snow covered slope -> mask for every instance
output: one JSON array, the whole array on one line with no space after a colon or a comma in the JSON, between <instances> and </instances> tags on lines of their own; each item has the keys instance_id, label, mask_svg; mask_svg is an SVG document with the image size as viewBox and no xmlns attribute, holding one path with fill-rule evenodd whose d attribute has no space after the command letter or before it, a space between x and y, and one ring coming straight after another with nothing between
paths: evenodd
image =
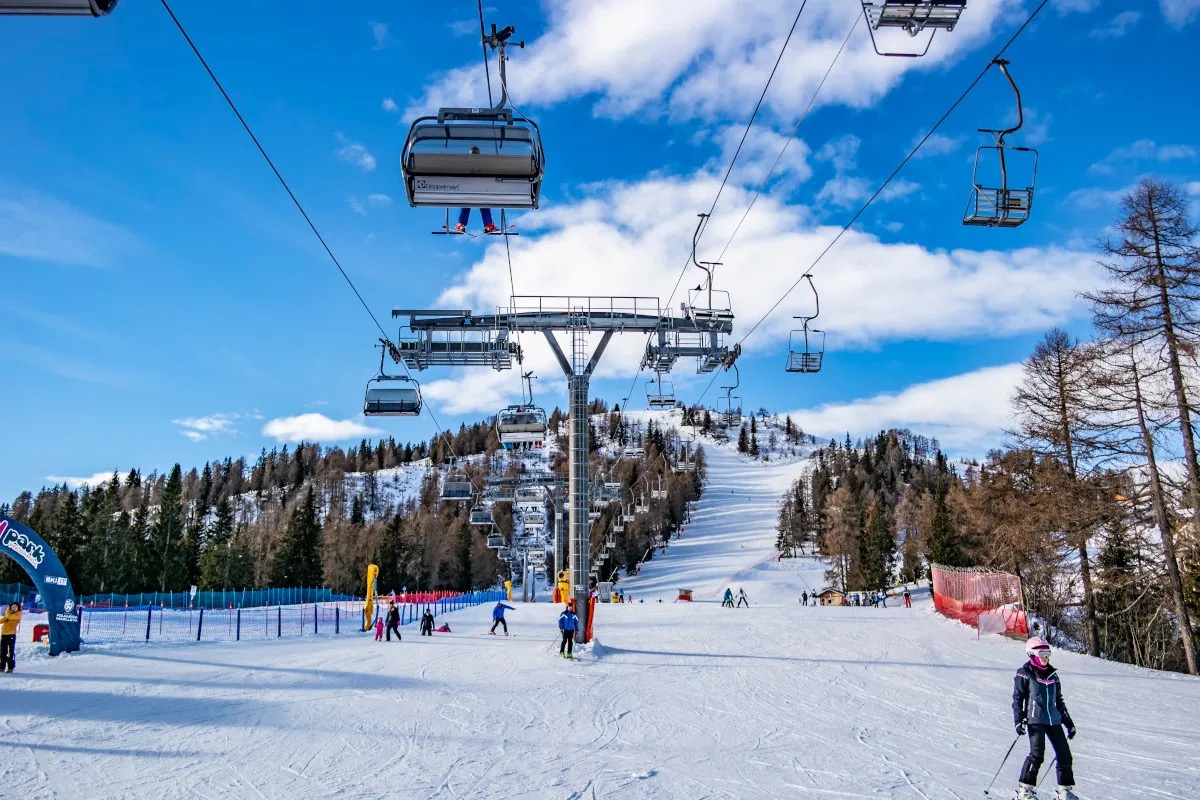
<instances>
[{"instance_id":1,"label":"snow covered slope","mask_svg":"<svg viewBox=\"0 0 1200 800\"><path fill-rule=\"evenodd\" d=\"M775 501L799 468L749 463L709 446L710 489L682 540L623 585L640 603L599 606L595 643L573 663L556 658L555 605L521 604L508 615L513 637L488 636L489 608L469 609L440 617L454 632L421 638L407 625L400 645L357 635L258 642L109 647L51 660L19 661L17 673L0 676L0 798L396 798L925 798L979 798L1014 736L1009 709L1012 673L1024 658L1021 644L993 636L978 642L972 630L934 615L924 594L912 608L802 608L799 592L820 583L821 565L810 559L779 563L771 559ZM1056 652L1079 735L1073 742L1080 795L1091 800L1200 799L1200 680ZM715 596L728 581L747 590L751 608L721 609ZM992 797L1006 797L1015 784L1022 754L1018 748L1005 766ZM692 588L704 602L672 602L679 587Z\"/></svg>"}]
</instances>

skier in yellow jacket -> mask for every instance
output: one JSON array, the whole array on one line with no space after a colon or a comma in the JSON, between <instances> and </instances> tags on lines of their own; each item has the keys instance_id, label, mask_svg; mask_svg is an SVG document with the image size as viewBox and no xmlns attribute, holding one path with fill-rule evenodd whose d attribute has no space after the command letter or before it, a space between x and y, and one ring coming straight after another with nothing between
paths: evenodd
<instances>
[{"instance_id":1,"label":"skier in yellow jacket","mask_svg":"<svg viewBox=\"0 0 1200 800\"><path fill-rule=\"evenodd\" d=\"M9 604L0 620L0 672L6 671L10 673L15 669L15 646L17 629L21 619L21 612L19 603L14 602Z\"/></svg>"}]
</instances>

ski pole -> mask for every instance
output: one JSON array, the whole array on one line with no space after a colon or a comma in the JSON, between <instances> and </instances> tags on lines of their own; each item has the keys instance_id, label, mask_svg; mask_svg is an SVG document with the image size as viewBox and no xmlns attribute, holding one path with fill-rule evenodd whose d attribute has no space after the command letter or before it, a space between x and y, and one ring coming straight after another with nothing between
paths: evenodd
<instances>
[{"instance_id":1,"label":"ski pole","mask_svg":"<svg viewBox=\"0 0 1200 800\"><path fill-rule=\"evenodd\" d=\"M1042 777L1038 782L1037 787L1040 788L1041 784L1050 773L1054 770L1054 766L1057 760L1057 756L1055 756L1050 763Z\"/></svg>"},{"instance_id":2,"label":"ski pole","mask_svg":"<svg viewBox=\"0 0 1200 800\"><path fill-rule=\"evenodd\" d=\"M1001 764L993 778L989 783L987 788L982 792L986 795L989 795L990 789L999 775L1008 758L1015 747L1016 743L1020 740L1021 736L1019 733L1014 739L1001 763Z\"/></svg>"}]
</instances>

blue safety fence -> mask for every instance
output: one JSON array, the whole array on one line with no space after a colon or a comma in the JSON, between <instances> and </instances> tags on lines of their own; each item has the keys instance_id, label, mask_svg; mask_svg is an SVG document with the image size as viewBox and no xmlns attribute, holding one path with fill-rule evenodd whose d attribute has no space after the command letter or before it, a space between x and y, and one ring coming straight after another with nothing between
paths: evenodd
<instances>
[{"instance_id":1,"label":"blue safety fence","mask_svg":"<svg viewBox=\"0 0 1200 800\"><path fill-rule=\"evenodd\" d=\"M81 638L85 644L122 641L234 641L361 632L364 604L361 600L242 608L174 608L158 606L100 607L81 607ZM504 591L495 590L469 593L427 604L397 603L403 625L418 621L427 605L436 616L452 611L504 599ZM385 598L376 604L377 615L386 611L390 599Z\"/></svg>"},{"instance_id":2,"label":"blue safety fence","mask_svg":"<svg viewBox=\"0 0 1200 800\"><path fill-rule=\"evenodd\" d=\"M260 589L219 590L198 591L194 596L189 592L152 592L133 594L108 593L80 596L76 602L85 607L102 608L145 607L150 606L178 609L211 609L248 608L260 606L280 606L323 603L361 599L348 595L336 595L328 587L276 587Z\"/></svg>"}]
</instances>

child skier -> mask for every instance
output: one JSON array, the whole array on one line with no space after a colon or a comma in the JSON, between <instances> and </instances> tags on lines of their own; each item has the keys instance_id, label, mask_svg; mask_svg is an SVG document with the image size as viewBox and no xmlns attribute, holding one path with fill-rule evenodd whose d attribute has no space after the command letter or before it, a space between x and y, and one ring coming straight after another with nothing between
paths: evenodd
<instances>
[{"instance_id":1,"label":"child skier","mask_svg":"<svg viewBox=\"0 0 1200 800\"><path fill-rule=\"evenodd\" d=\"M560 615L558 624L562 637L560 648L560 657L573 659L573 641L579 625L579 620L573 609L572 605L568 604Z\"/></svg>"},{"instance_id":2,"label":"child skier","mask_svg":"<svg viewBox=\"0 0 1200 800\"><path fill-rule=\"evenodd\" d=\"M903 593L904 603L906 608L911 608L911 597L909 589L906 587Z\"/></svg>"},{"instance_id":3,"label":"child skier","mask_svg":"<svg viewBox=\"0 0 1200 800\"><path fill-rule=\"evenodd\" d=\"M383 638L384 626L383 618L381 616L376 618L375 627L375 641L382 641Z\"/></svg>"},{"instance_id":4,"label":"child skier","mask_svg":"<svg viewBox=\"0 0 1200 800\"><path fill-rule=\"evenodd\" d=\"M434 622L434 618L429 607L427 606L422 616L420 628L420 634L432 636Z\"/></svg>"},{"instance_id":5,"label":"child skier","mask_svg":"<svg viewBox=\"0 0 1200 800\"><path fill-rule=\"evenodd\" d=\"M1067 740L1075 736L1076 730L1062 696L1061 682L1056 671L1050 664L1050 645L1043 637L1033 637L1026 642L1026 651L1030 659L1015 672L1012 702L1015 728L1018 736L1028 733L1030 751L1021 770L1017 800L1036 800L1037 776L1044 759L1046 738L1050 739L1057 761L1058 788L1054 797L1058 800L1079 800L1073 789L1072 757Z\"/></svg>"},{"instance_id":6,"label":"child skier","mask_svg":"<svg viewBox=\"0 0 1200 800\"><path fill-rule=\"evenodd\" d=\"M493 610L493 625L490 632L494 636L497 625L503 625L504 635L508 636L507 624L504 615L505 609L510 610L515 610L515 608L507 605L499 601Z\"/></svg>"}]
</instances>

